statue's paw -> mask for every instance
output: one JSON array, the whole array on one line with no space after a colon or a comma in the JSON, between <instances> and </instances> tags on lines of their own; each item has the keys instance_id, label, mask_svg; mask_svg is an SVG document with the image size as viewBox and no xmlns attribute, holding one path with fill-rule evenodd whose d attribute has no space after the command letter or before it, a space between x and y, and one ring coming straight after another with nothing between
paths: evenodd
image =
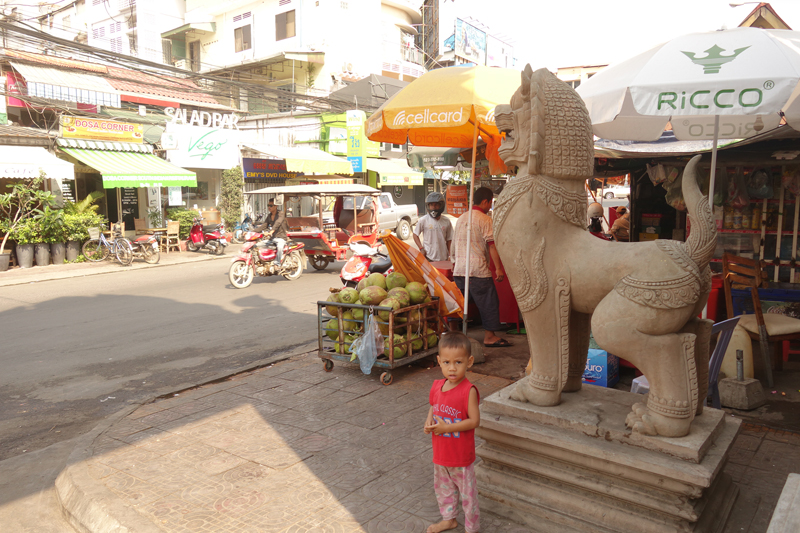
<instances>
[{"instance_id":1,"label":"statue's paw","mask_svg":"<svg viewBox=\"0 0 800 533\"><path fill-rule=\"evenodd\" d=\"M644 404L640 403L633 404L632 411L626 416L626 427L630 428L633 431L645 435L654 435L658 434L655 426L647 408Z\"/></svg>"},{"instance_id":2,"label":"statue's paw","mask_svg":"<svg viewBox=\"0 0 800 533\"><path fill-rule=\"evenodd\" d=\"M513 400L517 401L526 402L524 395L520 392L521 382L517 382L514 386L513 390L510 393L509 398Z\"/></svg>"},{"instance_id":3,"label":"statue's paw","mask_svg":"<svg viewBox=\"0 0 800 533\"><path fill-rule=\"evenodd\" d=\"M525 402L540 406L557 406L560 402L560 392L553 390L544 390L536 387L531 383L529 378L524 378L517 382L513 390L509 395L509 398L516 401Z\"/></svg>"}]
</instances>

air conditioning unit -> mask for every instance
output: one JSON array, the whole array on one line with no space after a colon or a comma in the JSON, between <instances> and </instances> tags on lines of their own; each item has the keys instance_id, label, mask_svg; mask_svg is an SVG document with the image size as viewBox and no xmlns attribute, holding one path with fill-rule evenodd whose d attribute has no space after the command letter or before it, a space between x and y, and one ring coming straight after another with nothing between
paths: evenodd
<instances>
[{"instance_id":1,"label":"air conditioning unit","mask_svg":"<svg viewBox=\"0 0 800 533\"><path fill-rule=\"evenodd\" d=\"M175 60L174 65L175 67L180 69L189 70L189 61L186 59L177 59L179 60Z\"/></svg>"}]
</instances>

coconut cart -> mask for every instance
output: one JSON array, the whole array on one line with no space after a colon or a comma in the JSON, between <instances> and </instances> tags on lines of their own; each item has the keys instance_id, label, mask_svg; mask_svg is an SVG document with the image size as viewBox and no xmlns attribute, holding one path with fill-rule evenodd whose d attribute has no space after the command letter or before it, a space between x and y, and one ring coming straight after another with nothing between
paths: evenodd
<instances>
[{"instance_id":1,"label":"coconut cart","mask_svg":"<svg viewBox=\"0 0 800 533\"><path fill-rule=\"evenodd\" d=\"M386 344L395 348L379 355L372 368L384 369L380 376L381 383L388 386L393 382L392 370L399 367L438 353L438 341L442 332L442 321L439 315L439 299L434 297L430 302L412 305L397 309L385 307L322 301L317 302L318 310L318 355L323 361L325 371L329 372L333 370L335 361L351 364L359 364L349 350L359 331L364 332L367 318L371 313L377 316Z\"/></svg>"}]
</instances>

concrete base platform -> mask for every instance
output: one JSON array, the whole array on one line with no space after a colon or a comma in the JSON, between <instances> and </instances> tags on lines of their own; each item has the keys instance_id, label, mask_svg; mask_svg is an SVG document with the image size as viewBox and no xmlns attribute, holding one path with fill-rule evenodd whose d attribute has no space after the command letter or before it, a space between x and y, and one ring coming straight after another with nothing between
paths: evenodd
<instances>
[{"instance_id":1,"label":"concrete base platform","mask_svg":"<svg viewBox=\"0 0 800 533\"><path fill-rule=\"evenodd\" d=\"M481 406L481 424L477 433L486 442L476 450L482 461L477 468L481 508L540 531L555 532L717 532L722 530L738 493L729 476L721 474L730 447L739 430L740 421L728 417L720 410L708 409L696 420L689 435L678 439L634 435L625 428L625 417L633 404L642 399L641 395L585 385L582 391L563 395L562 405L555 407L541 407L509 400L510 386L485 399Z\"/></svg>"}]
</instances>

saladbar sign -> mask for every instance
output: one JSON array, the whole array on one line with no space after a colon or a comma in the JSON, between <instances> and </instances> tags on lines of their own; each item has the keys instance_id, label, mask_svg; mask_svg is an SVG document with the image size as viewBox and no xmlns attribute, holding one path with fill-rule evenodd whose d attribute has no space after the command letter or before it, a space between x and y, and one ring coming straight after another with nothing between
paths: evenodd
<instances>
[{"instance_id":1,"label":"saladbar sign","mask_svg":"<svg viewBox=\"0 0 800 533\"><path fill-rule=\"evenodd\" d=\"M165 112L171 120L167 123L165 132L162 138L162 145L166 150L168 161L183 168L230 169L240 164L238 115L193 111L189 113L186 109L166 108Z\"/></svg>"}]
</instances>

